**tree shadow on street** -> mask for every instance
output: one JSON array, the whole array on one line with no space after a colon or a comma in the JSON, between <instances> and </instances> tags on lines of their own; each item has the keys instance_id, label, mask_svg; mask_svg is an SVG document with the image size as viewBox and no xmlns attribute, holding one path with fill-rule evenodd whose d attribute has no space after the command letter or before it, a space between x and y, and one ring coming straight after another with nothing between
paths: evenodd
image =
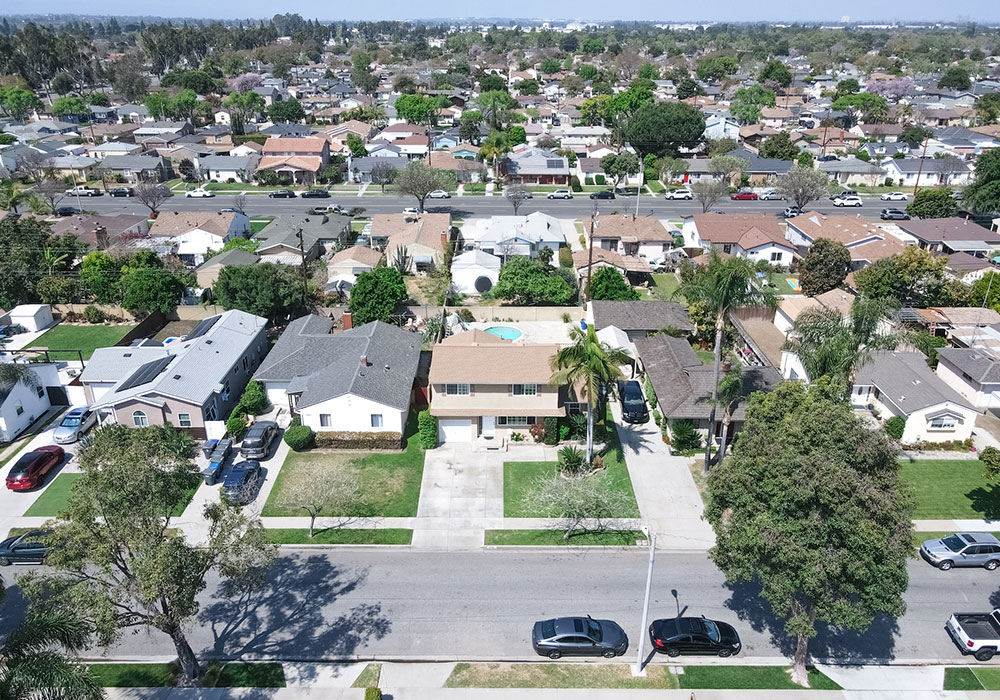
<instances>
[{"instance_id":1,"label":"tree shadow on street","mask_svg":"<svg viewBox=\"0 0 1000 700\"><path fill-rule=\"evenodd\" d=\"M341 598L363 587L367 575L366 571L333 565L325 555L291 555L278 558L269 573L267 587L262 591L231 591L222 586L212 596L212 602L204 606L198 620L212 631L214 642L206 651L209 655L228 658L261 657L319 661L347 657L373 640L381 639L389 632L391 622L383 615L380 604L359 603L350 607L336 605Z\"/></svg>"},{"instance_id":2,"label":"tree shadow on street","mask_svg":"<svg viewBox=\"0 0 1000 700\"><path fill-rule=\"evenodd\" d=\"M836 659L838 666L856 666L874 659L885 662L894 659L895 640L898 633L897 619L878 614L867 631L861 632L840 628L817 621L817 635L809 641L809 654L812 659ZM762 596L759 584L726 584L733 593L725 605L736 613L740 621L748 625L756 632L767 632L770 636L770 641L784 656L792 657L795 651L795 638L785 634L785 620L774 614L769 603Z\"/></svg>"}]
</instances>

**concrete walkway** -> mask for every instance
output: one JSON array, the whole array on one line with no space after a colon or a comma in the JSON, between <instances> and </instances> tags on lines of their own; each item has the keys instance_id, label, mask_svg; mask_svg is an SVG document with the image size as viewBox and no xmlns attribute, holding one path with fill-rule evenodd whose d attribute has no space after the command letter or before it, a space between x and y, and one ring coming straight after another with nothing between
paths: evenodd
<instances>
[{"instance_id":1,"label":"concrete walkway","mask_svg":"<svg viewBox=\"0 0 1000 700\"><path fill-rule=\"evenodd\" d=\"M663 443L659 429L652 420L643 425L630 425L621 421L620 404L612 403L612 409L642 521L658 538L658 548L674 550L681 549L706 550L715 544L714 532L708 522L702 519L704 505L689 468L692 458L671 455L667 445Z\"/></svg>"}]
</instances>

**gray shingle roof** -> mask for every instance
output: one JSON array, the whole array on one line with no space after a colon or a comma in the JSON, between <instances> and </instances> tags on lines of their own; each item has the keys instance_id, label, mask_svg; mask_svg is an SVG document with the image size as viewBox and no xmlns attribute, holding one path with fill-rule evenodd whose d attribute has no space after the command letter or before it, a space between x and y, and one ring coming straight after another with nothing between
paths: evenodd
<instances>
[{"instance_id":1,"label":"gray shingle roof","mask_svg":"<svg viewBox=\"0 0 1000 700\"><path fill-rule=\"evenodd\" d=\"M887 351L873 354L871 360L859 369L854 384L864 386L876 386L881 393L883 400L887 400L908 415L912 412L940 404L947 401L966 408L973 408L967 401L930 370L926 363L926 357L920 352L894 352Z\"/></svg>"},{"instance_id":2,"label":"gray shingle roof","mask_svg":"<svg viewBox=\"0 0 1000 700\"><path fill-rule=\"evenodd\" d=\"M311 314L291 322L253 377L260 381L289 382L288 393L301 393L298 404L301 409L347 394L352 394L401 410L409 407L411 391L420 357L420 336L377 321L334 335L329 333L331 321ZM366 357L367 365L361 366L360 357Z\"/></svg>"},{"instance_id":3,"label":"gray shingle roof","mask_svg":"<svg viewBox=\"0 0 1000 700\"><path fill-rule=\"evenodd\" d=\"M938 353L941 358L956 367L959 371L969 375L974 382L981 383L1000 383L1000 360L977 349L969 348L946 347L938 349Z\"/></svg>"},{"instance_id":4,"label":"gray shingle roof","mask_svg":"<svg viewBox=\"0 0 1000 700\"><path fill-rule=\"evenodd\" d=\"M593 301L592 306L594 322L598 330L612 325L624 331L657 331L670 326L683 330L693 330L687 311L682 304L671 301Z\"/></svg>"}]
</instances>

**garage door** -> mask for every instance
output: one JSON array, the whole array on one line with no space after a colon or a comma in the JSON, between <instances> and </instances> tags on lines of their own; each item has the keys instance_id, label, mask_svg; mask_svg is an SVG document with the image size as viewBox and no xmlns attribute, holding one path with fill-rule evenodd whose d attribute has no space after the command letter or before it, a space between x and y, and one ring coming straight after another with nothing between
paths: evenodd
<instances>
[{"instance_id":1,"label":"garage door","mask_svg":"<svg viewBox=\"0 0 1000 700\"><path fill-rule=\"evenodd\" d=\"M448 442L470 442L472 439L472 420L468 419L439 419L438 423L439 441L443 443Z\"/></svg>"}]
</instances>

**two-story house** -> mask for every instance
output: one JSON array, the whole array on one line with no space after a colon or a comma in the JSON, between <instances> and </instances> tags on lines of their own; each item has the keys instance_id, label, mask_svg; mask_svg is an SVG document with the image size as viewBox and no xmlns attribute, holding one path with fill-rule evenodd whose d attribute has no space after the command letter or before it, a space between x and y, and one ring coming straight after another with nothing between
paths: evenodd
<instances>
[{"instance_id":1,"label":"two-story house","mask_svg":"<svg viewBox=\"0 0 1000 700\"><path fill-rule=\"evenodd\" d=\"M294 182L306 184L314 183L319 170L330 161L329 142L324 138L307 137L303 138L287 137L271 137L263 143L263 156L258 166L258 171L269 170L288 177Z\"/></svg>"},{"instance_id":2,"label":"two-story house","mask_svg":"<svg viewBox=\"0 0 1000 700\"><path fill-rule=\"evenodd\" d=\"M482 437L499 445L515 431L527 435L530 426L548 416L565 416L567 412L566 388L552 383L551 360L559 349L559 345L514 343L480 330L473 330L451 336L434 347L429 378L430 411L438 420L439 442L472 442ZM579 411L579 404L574 403L572 407Z\"/></svg>"}]
</instances>

